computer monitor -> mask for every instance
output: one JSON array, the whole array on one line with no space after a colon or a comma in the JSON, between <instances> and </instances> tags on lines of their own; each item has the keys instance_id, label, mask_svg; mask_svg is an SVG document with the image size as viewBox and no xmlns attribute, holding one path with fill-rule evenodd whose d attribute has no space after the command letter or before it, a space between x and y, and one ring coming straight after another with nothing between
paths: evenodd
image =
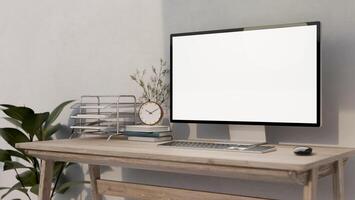
<instances>
[{"instance_id":1,"label":"computer monitor","mask_svg":"<svg viewBox=\"0 0 355 200\"><path fill-rule=\"evenodd\" d=\"M308 22L294 24L271 26L194 32L171 34L170 38L171 46L171 89L170 116L171 122L264 125L309 126L319 127L321 123L321 109L320 50L320 22Z\"/></svg>"}]
</instances>

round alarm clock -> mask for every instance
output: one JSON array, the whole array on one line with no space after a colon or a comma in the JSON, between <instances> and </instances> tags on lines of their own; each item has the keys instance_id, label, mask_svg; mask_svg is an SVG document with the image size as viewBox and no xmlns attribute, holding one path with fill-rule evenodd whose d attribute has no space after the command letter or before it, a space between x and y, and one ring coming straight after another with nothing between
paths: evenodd
<instances>
[{"instance_id":1,"label":"round alarm clock","mask_svg":"<svg viewBox=\"0 0 355 200\"><path fill-rule=\"evenodd\" d=\"M148 101L148 102L143 103L140 108L138 114L140 119L144 124L149 125L154 125L160 122L163 116L163 110L161 106L157 103L152 101Z\"/></svg>"}]
</instances>

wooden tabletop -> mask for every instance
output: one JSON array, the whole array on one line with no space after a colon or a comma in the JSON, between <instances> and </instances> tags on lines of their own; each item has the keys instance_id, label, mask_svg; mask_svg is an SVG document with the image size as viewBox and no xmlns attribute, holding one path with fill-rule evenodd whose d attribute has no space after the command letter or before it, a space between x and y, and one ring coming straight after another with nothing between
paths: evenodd
<instances>
[{"instance_id":1,"label":"wooden tabletop","mask_svg":"<svg viewBox=\"0 0 355 200\"><path fill-rule=\"evenodd\" d=\"M114 138L109 141L102 137L92 137L90 138L56 140L16 144L16 147L27 150L31 150L47 152L58 152L72 154L80 154L102 156L108 156L130 158L136 158L153 160L170 161L188 163L194 163L244 167L271 169L303 171L311 169L311 168L342 159L345 159L355 154L355 149L350 148L330 147L312 147L314 154L311 156L298 156L294 155L293 150L294 146L290 145L277 145L277 151L261 154L236 152L216 150L184 149L169 147L161 147L154 143L130 141Z\"/></svg>"}]
</instances>

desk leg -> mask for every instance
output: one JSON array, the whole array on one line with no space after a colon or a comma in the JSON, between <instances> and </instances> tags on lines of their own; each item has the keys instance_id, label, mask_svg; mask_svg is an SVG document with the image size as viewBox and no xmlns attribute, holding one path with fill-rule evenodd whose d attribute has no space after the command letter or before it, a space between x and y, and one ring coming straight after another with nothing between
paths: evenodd
<instances>
[{"instance_id":1,"label":"desk leg","mask_svg":"<svg viewBox=\"0 0 355 200\"><path fill-rule=\"evenodd\" d=\"M39 200L48 200L52 199L50 197L52 182L52 178L54 162L50 160L42 160L41 165L40 179L39 192Z\"/></svg>"},{"instance_id":2,"label":"desk leg","mask_svg":"<svg viewBox=\"0 0 355 200\"><path fill-rule=\"evenodd\" d=\"M311 170L308 180L305 186L304 185L304 190L303 199L306 200L316 200L317 198L317 188L319 175L319 171L318 168L316 168Z\"/></svg>"},{"instance_id":3,"label":"desk leg","mask_svg":"<svg viewBox=\"0 0 355 200\"><path fill-rule=\"evenodd\" d=\"M335 170L333 177L333 188L334 200L344 200L344 161L342 160L338 160L335 164L334 168Z\"/></svg>"},{"instance_id":4,"label":"desk leg","mask_svg":"<svg viewBox=\"0 0 355 200\"><path fill-rule=\"evenodd\" d=\"M89 165L89 170L91 186L92 195L92 199L95 200L100 200L102 199L100 194L98 193L97 180L100 179L100 166L96 165Z\"/></svg>"}]
</instances>

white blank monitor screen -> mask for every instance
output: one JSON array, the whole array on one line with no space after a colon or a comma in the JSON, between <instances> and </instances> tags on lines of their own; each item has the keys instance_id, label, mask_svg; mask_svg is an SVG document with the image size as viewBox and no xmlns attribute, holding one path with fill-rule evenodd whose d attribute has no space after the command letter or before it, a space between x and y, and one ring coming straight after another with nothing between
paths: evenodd
<instances>
[{"instance_id":1,"label":"white blank monitor screen","mask_svg":"<svg viewBox=\"0 0 355 200\"><path fill-rule=\"evenodd\" d=\"M176 34L171 35L171 114L171 121L192 122L258 124L282 124L313 126L320 126L319 99L320 84L319 79L319 23L277 28L255 29L248 30L244 29L233 31L216 31L196 33Z\"/></svg>"}]
</instances>

